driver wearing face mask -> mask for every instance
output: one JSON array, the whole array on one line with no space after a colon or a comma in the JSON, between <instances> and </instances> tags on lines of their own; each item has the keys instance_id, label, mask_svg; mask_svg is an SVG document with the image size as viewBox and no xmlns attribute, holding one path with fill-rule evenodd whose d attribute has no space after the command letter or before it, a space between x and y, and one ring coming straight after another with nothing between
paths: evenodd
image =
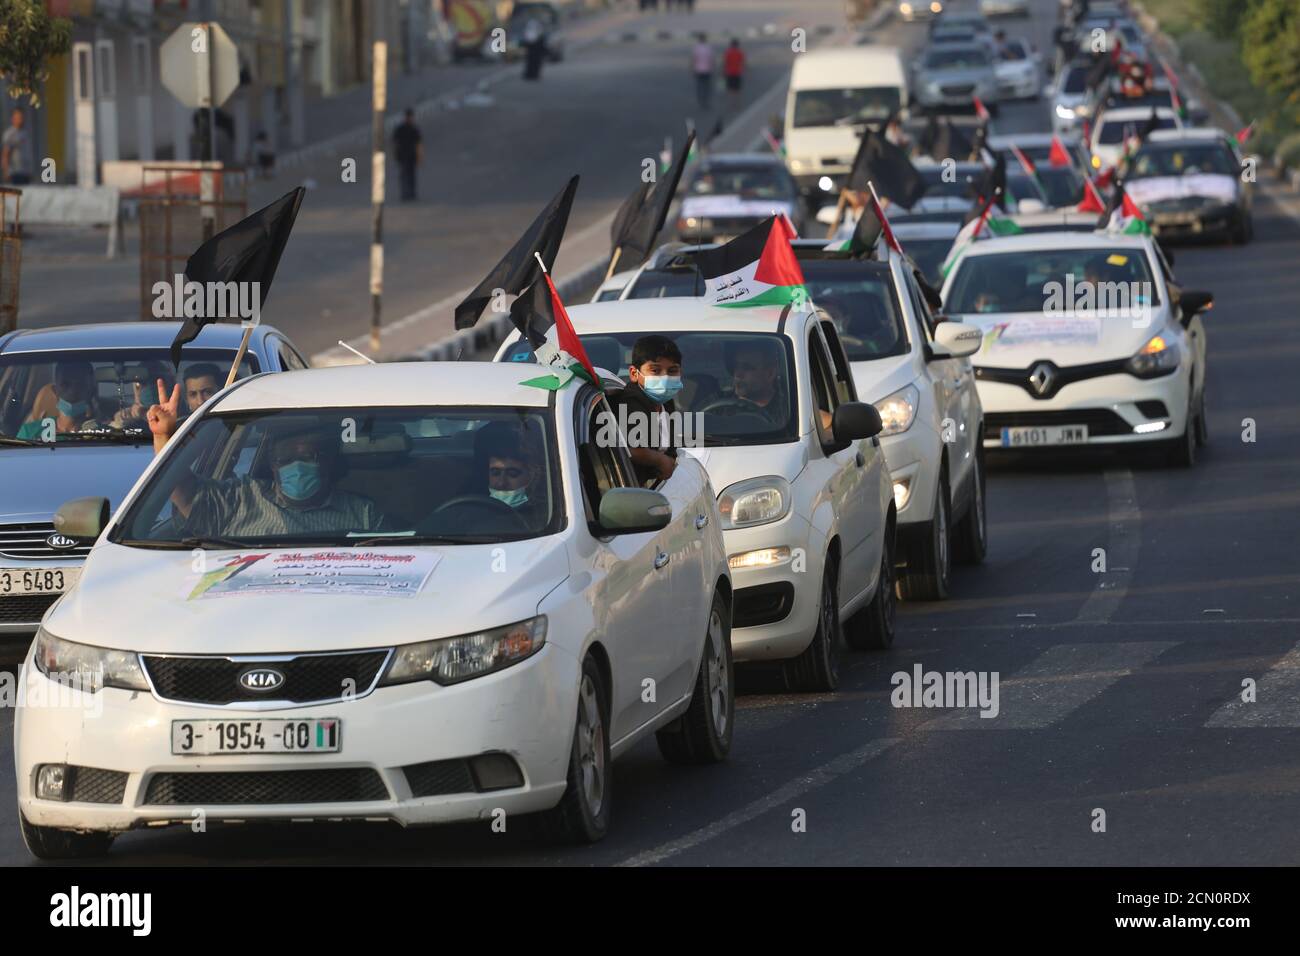
<instances>
[{"instance_id":1,"label":"driver wearing face mask","mask_svg":"<svg viewBox=\"0 0 1300 956\"><path fill-rule=\"evenodd\" d=\"M334 483L340 473L337 434L320 428L314 421L274 425L267 456L270 478L255 477L251 474L222 481L203 480L190 473L178 483L170 495L182 533L203 537L212 536L252 537L309 536L315 532L331 535L353 532L375 532L384 530L384 518L372 500L338 488ZM151 407L147 416L158 454L175 431L180 392L178 384L168 402Z\"/></svg>"}]
</instances>

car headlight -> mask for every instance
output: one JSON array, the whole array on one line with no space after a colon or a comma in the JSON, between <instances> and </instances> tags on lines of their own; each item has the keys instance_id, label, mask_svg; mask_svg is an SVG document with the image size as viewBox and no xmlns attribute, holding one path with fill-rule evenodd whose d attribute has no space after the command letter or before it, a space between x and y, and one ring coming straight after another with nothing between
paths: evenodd
<instances>
[{"instance_id":1,"label":"car headlight","mask_svg":"<svg viewBox=\"0 0 1300 956\"><path fill-rule=\"evenodd\" d=\"M789 162L790 171L793 173L800 173L807 169L811 169L812 165L810 162L799 159L791 159Z\"/></svg>"},{"instance_id":2,"label":"car headlight","mask_svg":"<svg viewBox=\"0 0 1300 956\"><path fill-rule=\"evenodd\" d=\"M446 685L461 682L509 667L533 655L545 644L548 618L540 616L501 627L454 637L398 646L380 686L427 680Z\"/></svg>"},{"instance_id":3,"label":"car headlight","mask_svg":"<svg viewBox=\"0 0 1300 956\"><path fill-rule=\"evenodd\" d=\"M1086 104L1080 104L1074 107L1074 115L1082 117L1086 117L1091 114L1092 111L1090 105Z\"/></svg>"},{"instance_id":4,"label":"car headlight","mask_svg":"<svg viewBox=\"0 0 1300 956\"><path fill-rule=\"evenodd\" d=\"M879 437L885 437L907 431L913 423L919 403L920 393L915 385L909 384L874 404L879 412L883 425Z\"/></svg>"},{"instance_id":5,"label":"car headlight","mask_svg":"<svg viewBox=\"0 0 1300 956\"><path fill-rule=\"evenodd\" d=\"M726 488L718 497L723 529L733 529L750 527L778 521L788 513L792 498L789 482L778 476L766 476L738 482Z\"/></svg>"},{"instance_id":6,"label":"car headlight","mask_svg":"<svg viewBox=\"0 0 1300 956\"><path fill-rule=\"evenodd\" d=\"M1140 378L1152 378L1167 374L1177 369L1180 359L1180 351L1177 344L1162 334L1157 334L1147 341L1144 345L1126 364L1126 369L1132 374Z\"/></svg>"},{"instance_id":7,"label":"car headlight","mask_svg":"<svg viewBox=\"0 0 1300 956\"><path fill-rule=\"evenodd\" d=\"M899 11L904 16L911 16L913 9L911 4L907 2L901 2L899 5Z\"/></svg>"},{"instance_id":8,"label":"car headlight","mask_svg":"<svg viewBox=\"0 0 1300 956\"><path fill-rule=\"evenodd\" d=\"M149 690L137 653L76 643L57 638L42 627L37 630L34 652L34 665L47 679L87 693L96 693L105 686L132 690Z\"/></svg>"}]
</instances>

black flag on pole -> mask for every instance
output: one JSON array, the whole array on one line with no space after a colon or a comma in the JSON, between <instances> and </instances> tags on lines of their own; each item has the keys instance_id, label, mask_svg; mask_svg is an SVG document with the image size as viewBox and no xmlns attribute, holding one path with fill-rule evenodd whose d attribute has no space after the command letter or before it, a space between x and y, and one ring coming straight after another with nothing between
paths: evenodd
<instances>
[{"instance_id":1,"label":"black flag on pole","mask_svg":"<svg viewBox=\"0 0 1300 956\"><path fill-rule=\"evenodd\" d=\"M540 276L541 268L534 254L540 254L548 269L553 267L564 233L579 179L575 174L567 184L548 204L514 245L487 275L455 309L455 327L460 330L474 326L498 288L513 296L519 294Z\"/></svg>"},{"instance_id":2,"label":"black flag on pole","mask_svg":"<svg viewBox=\"0 0 1300 956\"><path fill-rule=\"evenodd\" d=\"M621 268L632 268L642 263L654 248L656 240L665 223L683 172L695 140L693 129L688 135L672 166L652 184L642 184L638 191L646 190L643 201L634 215L629 216L621 234L612 237L614 249L622 248L618 262ZM635 194L625 202L624 207L634 200ZM624 213L621 207L619 217Z\"/></svg>"},{"instance_id":3,"label":"black flag on pole","mask_svg":"<svg viewBox=\"0 0 1300 956\"><path fill-rule=\"evenodd\" d=\"M878 193L901 207L911 208L925 192L925 184L903 149L889 141L875 129L866 127L845 185L847 189L863 192L867 191L869 182L874 182Z\"/></svg>"},{"instance_id":4,"label":"black flag on pole","mask_svg":"<svg viewBox=\"0 0 1300 956\"><path fill-rule=\"evenodd\" d=\"M188 259L185 270L186 280L198 283L259 283L260 305L264 304L305 193L304 187L299 187L205 241ZM221 316L186 316L171 346L171 359L178 368L183 346L196 338L203 327L218 320Z\"/></svg>"}]
</instances>

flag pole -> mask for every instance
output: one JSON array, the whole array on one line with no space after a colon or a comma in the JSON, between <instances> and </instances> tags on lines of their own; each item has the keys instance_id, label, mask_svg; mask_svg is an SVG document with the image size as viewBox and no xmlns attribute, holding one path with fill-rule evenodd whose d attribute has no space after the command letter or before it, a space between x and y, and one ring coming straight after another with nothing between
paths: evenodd
<instances>
[{"instance_id":1,"label":"flag pole","mask_svg":"<svg viewBox=\"0 0 1300 956\"><path fill-rule=\"evenodd\" d=\"M622 252L622 244L615 248L608 268L603 281L608 281L614 274Z\"/></svg>"},{"instance_id":2,"label":"flag pole","mask_svg":"<svg viewBox=\"0 0 1300 956\"><path fill-rule=\"evenodd\" d=\"M547 268L544 262L541 257L539 252L535 251L533 256L536 258L543 273L544 274L548 274Z\"/></svg>"},{"instance_id":3,"label":"flag pole","mask_svg":"<svg viewBox=\"0 0 1300 956\"><path fill-rule=\"evenodd\" d=\"M251 324L244 327L242 338L224 386L228 387L235 381L238 370L247 352L253 326Z\"/></svg>"},{"instance_id":4,"label":"flag pole","mask_svg":"<svg viewBox=\"0 0 1300 956\"><path fill-rule=\"evenodd\" d=\"M842 187L840 191L839 198L837 203L835 217L827 235L828 240L833 239L840 226L847 203L847 187Z\"/></svg>"}]
</instances>

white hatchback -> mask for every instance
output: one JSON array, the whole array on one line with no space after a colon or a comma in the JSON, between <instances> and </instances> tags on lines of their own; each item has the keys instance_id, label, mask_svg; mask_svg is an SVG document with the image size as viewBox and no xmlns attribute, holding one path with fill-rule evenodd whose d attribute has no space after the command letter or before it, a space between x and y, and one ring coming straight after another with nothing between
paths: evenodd
<instances>
[{"instance_id":1,"label":"white hatchback","mask_svg":"<svg viewBox=\"0 0 1300 956\"><path fill-rule=\"evenodd\" d=\"M737 662L782 661L789 687L831 691L838 687L842 638L854 648L889 647L894 637L894 537L896 518L891 482L879 441L880 417L874 407L858 401L853 376L833 322L816 313L787 307L717 308L691 298L610 302L573 307L569 314L594 365L626 374L634 342L646 334L670 337L683 354L683 390L676 401L698 444L678 456L679 462L694 457L706 467L718 493L725 540L736 591L732 644ZM497 353L500 361L532 361L532 349L514 333Z\"/></svg>"},{"instance_id":2,"label":"white hatchback","mask_svg":"<svg viewBox=\"0 0 1300 956\"><path fill-rule=\"evenodd\" d=\"M1105 233L1043 232L977 241L966 250L944 283L943 298L948 316L982 328L984 343L972 359L985 416L984 447L1027 450L1076 445L1157 445L1171 465L1190 466L1207 438L1205 406L1206 338L1201 312L1213 305L1210 293L1180 289L1166 260L1151 236Z\"/></svg>"},{"instance_id":3,"label":"white hatchback","mask_svg":"<svg viewBox=\"0 0 1300 956\"><path fill-rule=\"evenodd\" d=\"M689 461L657 492L636 487L625 450L601 446L594 433L608 404L596 388L578 384L555 393L524 385L530 368L482 363L415 363L324 369L253 377L229 389L184 424L109 521L103 498L65 503L57 520L64 534L97 539L80 582L48 612L25 663L15 724L15 761L21 828L31 852L45 858L97 855L124 829L178 822L358 818L425 824L540 813L549 833L582 842L601 838L610 823L611 760L654 732L667 759L690 763L722 760L730 747L734 712L730 641L733 595L716 502L705 470Z\"/></svg>"}]
</instances>

